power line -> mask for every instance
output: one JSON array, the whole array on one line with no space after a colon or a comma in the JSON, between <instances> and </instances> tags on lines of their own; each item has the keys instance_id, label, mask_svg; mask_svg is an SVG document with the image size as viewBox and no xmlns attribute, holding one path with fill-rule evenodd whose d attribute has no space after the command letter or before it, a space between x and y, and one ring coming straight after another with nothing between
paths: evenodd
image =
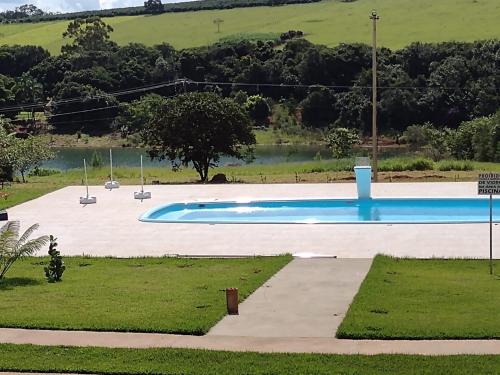
<instances>
[{"instance_id":1,"label":"power line","mask_svg":"<svg viewBox=\"0 0 500 375\"><path fill-rule=\"evenodd\" d=\"M298 88L311 89L316 88L339 89L347 90L348 89L360 89L371 90L372 86L345 85L301 84L269 83L255 83L233 82L209 81L197 81L186 79L180 79L178 80L143 86L125 90L91 96L65 99L49 102L50 105L56 105L78 103L96 99L107 98L110 96L116 97L134 94L140 92L145 92L166 87L176 86L180 84L199 85L225 86L238 87L256 87L257 89L261 87L282 88ZM469 88L459 87L446 87L442 86L438 87L406 86L377 86L377 89L388 90L428 90L465 91ZM12 112L17 111L45 107L47 103L38 102L38 103L25 104L14 106L0 108L0 113ZM93 110L85 110L58 114L50 116L51 117L88 112ZM115 107L117 106L110 106L96 109L94 110L102 110ZM491 87L495 90L500 90L500 87Z\"/></svg>"},{"instance_id":2,"label":"power line","mask_svg":"<svg viewBox=\"0 0 500 375\"><path fill-rule=\"evenodd\" d=\"M52 105L68 104L72 103L83 102L96 99L108 98L110 96L116 97L128 95L140 92L144 92L167 87L174 86L185 83L186 80L181 79L179 80L171 81L143 86L138 87L125 90L118 91L107 93L100 95L96 95L81 97L77 97L48 102ZM43 107L45 107L48 103L44 102L35 102L37 103L22 104L14 106L0 108L0 113L11 112L28 109L33 109Z\"/></svg>"}]
</instances>

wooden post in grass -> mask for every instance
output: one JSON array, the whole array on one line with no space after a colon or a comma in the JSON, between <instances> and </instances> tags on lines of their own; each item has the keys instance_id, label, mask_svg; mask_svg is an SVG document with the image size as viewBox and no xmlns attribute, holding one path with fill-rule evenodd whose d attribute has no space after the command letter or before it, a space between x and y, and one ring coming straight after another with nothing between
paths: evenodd
<instances>
[{"instance_id":1,"label":"wooden post in grass","mask_svg":"<svg viewBox=\"0 0 500 375\"><path fill-rule=\"evenodd\" d=\"M219 18L216 19L212 22L217 25L217 33L220 33L220 26L224 21L223 19Z\"/></svg>"},{"instance_id":2,"label":"wooden post in grass","mask_svg":"<svg viewBox=\"0 0 500 375\"><path fill-rule=\"evenodd\" d=\"M227 310L229 315L237 315L239 314L238 307L238 289L236 288L227 288L226 290L226 294Z\"/></svg>"}]
</instances>

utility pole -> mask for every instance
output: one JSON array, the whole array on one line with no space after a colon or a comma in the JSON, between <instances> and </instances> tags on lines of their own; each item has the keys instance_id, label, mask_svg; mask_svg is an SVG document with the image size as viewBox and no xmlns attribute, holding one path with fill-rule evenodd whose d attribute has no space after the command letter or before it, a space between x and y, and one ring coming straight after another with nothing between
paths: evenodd
<instances>
[{"instance_id":1,"label":"utility pole","mask_svg":"<svg viewBox=\"0 0 500 375\"><path fill-rule=\"evenodd\" d=\"M379 19L379 17L374 9L370 17L373 23L373 30L372 34L373 38L372 47L372 142L373 176L374 182L378 182L378 147L377 124L377 22Z\"/></svg>"}]
</instances>

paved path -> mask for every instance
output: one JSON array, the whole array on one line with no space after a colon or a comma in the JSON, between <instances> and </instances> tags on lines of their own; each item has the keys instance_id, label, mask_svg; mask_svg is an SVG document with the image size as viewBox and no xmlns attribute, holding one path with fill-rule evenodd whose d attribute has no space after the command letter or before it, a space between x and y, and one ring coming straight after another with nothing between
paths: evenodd
<instances>
[{"instance_id":1,"label":"paved path","mask_svg":"<svg viewBox=\"0 0 500 375\"><path fill-rule=\"evenodd\" d=\"M487 258L489 254L488 224L400 224L396 225L378 224L339 224L335 225L293 224L235 224L159 224L138 222L138 217L148 209L171 202L193 200L233 200L241 198L265 199L306 198L356 198L356 188L354 183L326 184L278 184L180 185L147 187L152 193L152 200L141 202L133 199L133 193L138 187L125 186L113 191L106 191L103 186L90 188L91 194L97 196L98 204L81 207L78 202L79 196L84 194L84 187L68 187L8 210L11 219L20 219L25 226L40 222L39 233L53 234L57 237L63 255L87 255L128 257L133 256L160 256L168 254L197 255L270 255L286 252L334 255L340 258L370 258L379 253L427 258L432 256L447 257L476 257ZM448 196L477 197L477 183L382 183L373 185L374 197L433 197ZM500 225L494 227L495 241L500 238Z\"/></svg>"},{"instance_id":2,"label":"paved path","mask_svg":"<svg viewBox=\"0 0 500 375\"><path fill-rule=\"evenodd\" d=\"M232 336L267 337L328 337L333 338L351 303L370 267L372 260L368 259L295 259L263 285L240 305L239 315L227 316L215 326L211 330L208 335Z\"/></svg>"},{"instance_id":3,"label":"paved path","mask_svg":"<svg viewBox=\"0 0 500 375\"><path fill-rule=\"evenodd\" d=\"M0 329L0 343L45 345L58 346L84 346L119 348L184 348L233 351L308 353L352 354L363 354L367 355L380 354L452 355L457 354L487 354L500 355L500 340L426 340L416 341L400 340L396 341L384 340L342 340L331 338L274 338L252 337L207 336L186 336L162 334L98 332L68 331L45 331L14 329Z\"/></svg>"}]
</instances>

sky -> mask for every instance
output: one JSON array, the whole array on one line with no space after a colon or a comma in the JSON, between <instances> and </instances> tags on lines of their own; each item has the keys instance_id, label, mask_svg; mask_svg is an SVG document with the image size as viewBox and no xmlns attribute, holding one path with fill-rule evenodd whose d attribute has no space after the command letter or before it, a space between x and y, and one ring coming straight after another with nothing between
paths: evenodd
<instances>
[{"instance_id":1,"label":"sky","mask_svg":"<svg viewBox=\"0 0 500 375\"><path fill-rule=\"evenodd\" d=\"M106 9L111 8L134 6L143 5L145 0L0 0L0 11L11 10L19 6L27 3L36 5L39 8L46 11L59 12L72 12L86 10ZM162 3L169 3L183 1L187 0L163 0Z\"/></svg>"}]
</instances>

